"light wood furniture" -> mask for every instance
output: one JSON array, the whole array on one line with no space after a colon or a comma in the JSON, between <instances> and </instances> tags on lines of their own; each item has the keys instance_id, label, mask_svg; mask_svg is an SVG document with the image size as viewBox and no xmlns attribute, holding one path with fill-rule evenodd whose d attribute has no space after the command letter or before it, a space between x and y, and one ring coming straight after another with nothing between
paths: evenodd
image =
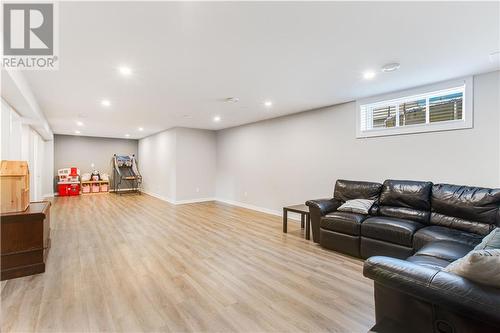
<instances>
[{"instance_id":1,"label":"light wood furniture","mask_svg":"<svg viewBox=\"0 0 500 333\"><path fill-rule=\"evenodd\" d=\"M2 282L1 332L154 332L367 332L374 324L373 282L362 276L362 260L323 249L297 235L298 224L289 224L287 236L282 233L280 217L215 202L173 205L147 195L135 196L80 196L77 201L70 197L55 198L52 208L52 246L45 274Z\"/></svg>"},{"instance_id":2,"label":"light wood furniture","mask_svg":"<svg viewBox=\"0 0 500 333\"><path fill-rule=\"evenodd\" d=\"M305 237L308 241L310 238L310 220L309 207L304 204L299 204L297 205L287 206L283 208L283 232L287 234L288 212L291 212L296 213L301 215L301 228L304 228L304 223L305 225Z\"/></svg>"},{"instance_id":3,"label":"light wood furniture","mask_svg":"<svg viewBox=\"0 0 500 333\"><path fill-rule=\"evenodd\" d=\"M109 181L101 180L93 181L95 180L90 180L88 181L81 181L81 186L82 191L81 193L86 195L90 194L94 194L109 193L110 187L110 183ZM83 191L83 186L86 185L92 187L93 184L97 184L100 186L103 184L107 184L108 188L108 190L106 191L92 192L92 189L91 191L86 193L84 192Z\"/></svg>"},{"instance_id":4,"label":"light wood furniture","mask_svg":"<svg viewBox=\"0 0 500 333\"><path fill-rule=\"evenodd\" d=\"M26 210L29 204L29 170L27 162L23 161L12 161L2 160L0 167L0 194L1 199L0 212L5 213L22 211Z\"/></svg>"},{"instance_id":5,"label":"light wood furniture","mask_svg":"<svg viewBox=\"0 0 500 333\"><path fill-rule=\"evenodd\" d=\"M45 264L50 246L50 202L47 201L43 202L31 202L25 212L1 213L1 280L9 279L41 273L45 272Z\"/></svg>"}]
</instances>

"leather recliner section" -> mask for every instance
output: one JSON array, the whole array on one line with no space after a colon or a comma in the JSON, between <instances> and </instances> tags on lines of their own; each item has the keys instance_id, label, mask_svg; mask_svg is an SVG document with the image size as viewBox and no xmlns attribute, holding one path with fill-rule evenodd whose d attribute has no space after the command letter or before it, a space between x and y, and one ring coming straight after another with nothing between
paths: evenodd
<instances>
[{"instance_id":1,"label":"leather recliner section","mask_svg":"<svg viewBox=\"0 0 500 333\"><path fill-rule=\"evenodd\" d=\"M468 245L473 247L482 241L483 236L476 234L463 231L442 226L432 225L434 226L428 226L417 231L413 238L413 247L417 250L421 248L425 245L431 242L439 240L441 241L444 240L452 241Z\"/></svg>"},{"instance_id":2,"label":"leather recliner section","mask_svg":"<svg viewBox=\"0 0 500 333\"><path fill-rule=\"evenodd\" d=\"M360 257L360 236L354 236L328 230L324 229L321 229L320 234L320 243L322 247L356 257Z\"/></svg>"},{"instance_id":3,"label":"leather recliner section","mask_svg":"<svg viewBox=\"0 0 500 333\"><path fill-rule=\"evenodd\" d=\"M334 198L307 201L310 211L314 241L326 248L364 258L374 255L384 255L400 258L407 258L427 244L437 241L452 241L470 247L476 246L491 229L500 224L500 189L492 189L444 184L434 185L430 182L399 180L386 180L384 184L343 180L338 180L335 185ZM365 199L376 200L368 215L342 212L336 211L346 200ZM444 264L439 257L433 257L432 265ZM423 257L410 260L425 261Z\"/></svg>"},{"instance_id":4,"label":"leather recliner section","mask_svg":"<svg viewBox=\"0 0 500 333\"><path fill-rule=\"evenodd\" d=\"M427 182L392 180L386 180L383 185L379 201L379 215L390 217L412 220L420 223L427 224L430 216L430 198L432 187L432 182Z\"/></svg>"},{"instance_id":5,"label":"leather recliner section","mask_svg":"<svg viewBox=\"0 0 500 333\"><path fill-rule=\"evenodd\" d=\"M432 198L431 196L432 211L430 223L434 225L438 225L477 234L484 235L488 234L494 227L500 225L499 209L500 199L500 189L493 189L445 184L435 184L432 189Z\"/></svg>"},{"instance_id":6,"label":"leather recliner section","mask_svg":"<svg viewBox=\"0 0 500 333\"><path fill-rule=\"evenodd\" d=\"M326 215L320 220L320 227L327 230L339 232L346 234L359 236L361 231L361 223L369 216L355 213L341 212L337 211Z\"/></svg>"},{"instance_id":7,"label":"leather recliner section","mask_svg":"<svg viewBox=\"0 0 500 333\"><path fill-rule=\"evenodd\" d=\"M413 254L414 252L413 248L384 241L369 238L362 236L360 243L360 250L361 258L366 259L372 256L378 255L387 256L403 259L407 258Z\"/></svg>"}]
</instances>

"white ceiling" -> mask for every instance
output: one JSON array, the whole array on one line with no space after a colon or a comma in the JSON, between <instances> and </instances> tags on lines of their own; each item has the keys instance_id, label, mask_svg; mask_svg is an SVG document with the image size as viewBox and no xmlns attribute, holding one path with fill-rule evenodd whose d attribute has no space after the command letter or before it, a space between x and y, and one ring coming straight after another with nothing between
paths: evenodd
<instances>
[{"instance_id":1,"label":"white ceiling","mask_svg":"<svg viewBox=\"0 0 500 333\"><path fill-rule=\"evenodd\" d=\"M25 71L26 76L54 132L61 134L72 134L79 129L82 135L120 137L128 133L135 139L175 126L211 129L220 129L352 100L368 96L495 69L497 65L489 61L489 54L500 48L499 3L432 2L373 2L269 3L220 2L216 3L130 2L60 2L60 69L56 71ZM381 66L394 61L401 62L401 70L390 74L378 72ZM133 68L133 75L125 79L117 71L117 67L124 64ZM377 70L377 77L370 81L363 80L362 73L368 69ZM234 104L220 102L227 97L238 97L241 102ZM99 104L104 97L113 104L108 110ZM266 109L262 103L268 99L274 102L272 109ZM219 124L212 121L214 114L223 118ZM76 121L82 121L85 126L77 127ZM137 127L144 127L144 132L138 132Z\"/></svg>"}]
</instances>

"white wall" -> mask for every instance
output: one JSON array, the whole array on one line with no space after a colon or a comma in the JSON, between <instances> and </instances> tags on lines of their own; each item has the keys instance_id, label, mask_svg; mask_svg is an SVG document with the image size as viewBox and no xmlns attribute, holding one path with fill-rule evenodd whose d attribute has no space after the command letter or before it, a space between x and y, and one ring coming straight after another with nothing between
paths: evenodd
<instances>
[{"instance_id":1,"label":"white wall","mask_svg":"<svg viewBox=\"0 0 500 333\"><path fill-rule=\"evenodd\" d=\"M24 155L22 143L23 141L23 130L22 119L14 109L2 98L1 101L1 116L0 120L1 124L1 160L21 160Z\"/></svg>"},{"instance_id":2,"label":"white wall","mask_svg":"<svg viewBox=\"0 0 500 333\"><path fill-rule=\"evenodd\" d=\"M30 171L30 201L37 201L42 200L45 196L52 195L51 185L53 165L53 140L46 141L33 129L28 125L23 123L23 119L2 97L1 104L1 160L22 160L27 161Z\"/></svg>"},{"instance_id":3,"label":"white wall","mask_svg":"<svg viewBox=\"0 0 500 333\"><path fill-rule=\"evenodd\" d=\"M41 200L45 197L53 195L52 183L53 179L53 134L45 116L40 107L22 71L2 69L2 126L2 147L1 158L4 159L28 161L32 179L30 192L31 200ZM10 122L9 126L3 119L7 119L7 109L10 113Z\"/></svg>"},{"instance_id":4,"label":"white wall","mask_svg":"<svg viewBox=\"0 0 500 333\"><path fill-rule=\"evenodd\" d=\"M216 154L216 136L213 131L184 128L174 128L139 140L139 165L143 180L143 188L145 192L173 203L178 203L213 199L215 192Z\"/></svg>"},{"instance_id":5,"label":"white wall","mask_svg":"<svg viewBox=\"0 0 500 333\"><path fill-rule=\"evenodd\" d=\"M111 178L111 185L112 189L114 185L114 174L112 159L114 154L121 155L135 155L140 159L138 155L138 140L121 138L110 138L68 135L56 135L54 137L54 153L53 163L54 171L52 178L56 178L58 170L63 168L74 167L79 168L81 173L89 173L97 169L101 174L108 174ZM121 184L120 188L126 188L130 186L130 183L126 182Z\"/></svg>"},{"instance_id":6,"label":"white wall","mask_svg":"<svg viewBox=\"0 0 500 333\"><path fill-rule=\"evenodd\" d=\"M42 177L42 192L44 197L53 196L54 192L54 140L43 141L43 146L44 155Z\"/></svg>"},{"instance_id":7,"label":"white wall","mask_svg":"<svg viewBox=\"0 0 500 333\"><path fill-rule=\"evenodd\" d=\"M500 71L474 77L474 129L360 139L356 139L355 110L354 102L224 130L217 132L217 178L216 195L218 199L261 208L278 213L284 205L300 203L312 198L331 197L335 179L342 178L357 180L382 181L389 178L419 180L426 180L491 187L500 187L500 87L499 83Z\"/></svg>"},{"instance_id":8,"label":"white wall","mask_svg":"<svg viewBox=\"0 0 500 333\"><path fill-rule=\"evenodd\" d=\"M145 192L171 202L175 202L176 198L175 192L176 186L175 172L176 164L176 131L173 129L158 133L154 135L139 140L138 150L139 154L139 169L143 178L143 189Z\"/></svg>"},{"instance_id":9,"label":"white wall","mask_svg":"<svg viewBox=\"0 0 500 333\"><path fill-rule=\"evenodd\" d=\"M216 175L216 135L214 131L185 128L177 128L176 131L177 138L176 143L176 201L208 199L215 197Z\"/></svg>"}]
</instances>

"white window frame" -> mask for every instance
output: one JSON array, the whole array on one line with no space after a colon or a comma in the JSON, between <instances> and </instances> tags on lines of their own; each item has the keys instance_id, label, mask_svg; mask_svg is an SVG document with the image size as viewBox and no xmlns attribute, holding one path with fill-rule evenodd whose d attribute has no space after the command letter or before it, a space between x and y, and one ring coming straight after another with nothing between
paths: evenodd
<instances>
[{"instance_id":1,"label":"white window frame","mask_svg":"<svg viewBox=\"0 0 500 333\"><path fill-rule=\"evenodd\" d=\"M453 130L473 128L473 76L441 82L420 87L382 95L362 99L356 101L356 138L364 138L397 135ZM399 116L398 103L406 101L425 98L428 99L430 94L448 90L448 93L453 92L462 87L463 87L463 100L462 105L463 119L430 123L429 114L428 109L426 113L426 123L387 128L366 129L362 129L362 118L367 123L369 119L369 115L365 114L367 107L390 105L396 105L396 122L399 123ZM427 108L430 106L427 100Z\"/></svg>"}]
</instances>

